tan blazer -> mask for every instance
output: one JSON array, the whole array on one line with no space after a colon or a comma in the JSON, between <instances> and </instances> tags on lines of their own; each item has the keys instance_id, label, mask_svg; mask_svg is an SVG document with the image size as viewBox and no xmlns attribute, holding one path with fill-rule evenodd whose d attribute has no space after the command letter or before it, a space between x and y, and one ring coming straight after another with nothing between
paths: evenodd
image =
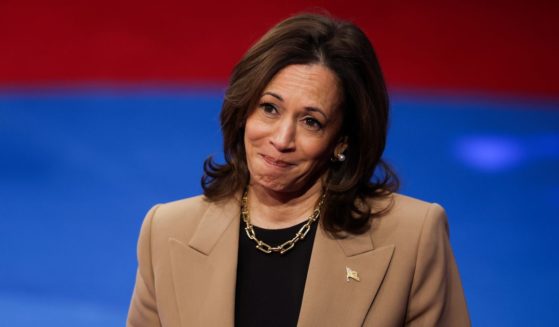
<instances>
[{"instance_id":1,"label":"tan blazer","mask_svg":"<svg viewBox=\"0 0 559 327\"><path fill-rule=\"evenodd\" d=\"M449 242L447 221L444 211L439 205L427 203L401 195L393 194L394 205L387 215L374 220L370 233L339 239L332 238L321 228L317 229L307 276L298 326L470 326L469 319L460 279ZM142 226L138 246L139 265L135 287L130 306L127 325L132 327L149 326L183 327L190 326L233 326L237 255L240 224L240 206L237 198L219 203L210 203L200 196L156 206L149 211ZM357 272L360 280L347 279L346 267Z\"/></svg>"}]
</instances>

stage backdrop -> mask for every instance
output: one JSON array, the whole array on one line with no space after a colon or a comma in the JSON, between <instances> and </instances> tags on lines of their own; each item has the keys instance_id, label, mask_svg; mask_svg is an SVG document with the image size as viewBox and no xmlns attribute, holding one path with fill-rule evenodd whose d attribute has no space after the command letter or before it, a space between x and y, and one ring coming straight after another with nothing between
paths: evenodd
<instances>
[{"instance_id":1,"label":"stage backdrop","mask_svg":"<svg viewBox=\"0 0 559 327\"><path fill-rule=\"evenodd\" d=\"M385 156L402 178L402 193L443 204L449 215L451 240L459 266L474 326L547 326L556 323L555 307L559 300L557 238L559 231L559 47L559 1L470 1L466 3L442 1L251 1L217 3L205 1L5 1L0 2L0 275L0 309L2 326L123 326L136 270L135 246L142 218L152 205L199 194L203 160L209 156L222 157L218 116L229 73L247 48L279 20L305 10L325 12L353 21L363 28L375 46L388 83L392 101L391 127Z\"/></svg>"}]
</instances>

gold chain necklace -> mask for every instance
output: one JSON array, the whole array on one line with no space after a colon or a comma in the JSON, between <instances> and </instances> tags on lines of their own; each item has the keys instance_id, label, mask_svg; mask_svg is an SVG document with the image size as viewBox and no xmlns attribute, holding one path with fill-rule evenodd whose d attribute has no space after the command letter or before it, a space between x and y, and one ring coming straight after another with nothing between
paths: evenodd
<instances>
[{"instance_id":1,"label":"gold chain necklace","mask_svg":"<svg viewBox=\"0 0 559 327\"><path fill-rule=\"evenodd\" d=\"M246 226L244 229L249 239L250 239L257 243L256 248L261 251L268 254L274 252L278 252L282 254L292 249L298 241L305 238L310 229L311 224L319 218L325 197L325 193L322 194L320 199L307 221L298 231L293 238L277 246L272 246L257 238L252 223L251 225L248 207L248 189L246 189L243 195L241 203L241 216Z\"/></svg>"}]
</instances>

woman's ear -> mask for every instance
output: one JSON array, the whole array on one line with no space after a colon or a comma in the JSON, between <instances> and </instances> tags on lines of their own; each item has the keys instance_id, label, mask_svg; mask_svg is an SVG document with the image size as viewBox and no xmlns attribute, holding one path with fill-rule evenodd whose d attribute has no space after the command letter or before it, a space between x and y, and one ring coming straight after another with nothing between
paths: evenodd
<instances>
[{"instance_id":1,"label":"woman's ear","mask_svg":"<svg viewBox=\"0 0 559 327\"><path fill-rule=\"evenodd\" d=\"M345 135L343 138L342 136L338 142L338 143L334 149L334 156L336 156L339 154L343 154L347 148L348 147L348 143L347 139L348 139Z\"/></svg>"}]
</instances>

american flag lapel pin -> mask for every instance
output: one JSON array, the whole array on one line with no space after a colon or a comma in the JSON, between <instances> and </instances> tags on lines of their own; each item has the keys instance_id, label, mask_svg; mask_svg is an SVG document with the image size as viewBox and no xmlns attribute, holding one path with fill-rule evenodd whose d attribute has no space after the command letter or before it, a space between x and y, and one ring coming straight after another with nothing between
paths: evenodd
<instances>
[{"instance_id":1,"label":"american flag lapel pin","mask_svg":"<svg viewBox=\"0 0 559 327\"><path fill-rule=\"evenodd\" d=\"M358 275L358 272L353 270L350 268L346 266L346 280L348 283L350 279L352 279L356 281L360 281L360 279Z\"/></svg>"}]
</instances>

